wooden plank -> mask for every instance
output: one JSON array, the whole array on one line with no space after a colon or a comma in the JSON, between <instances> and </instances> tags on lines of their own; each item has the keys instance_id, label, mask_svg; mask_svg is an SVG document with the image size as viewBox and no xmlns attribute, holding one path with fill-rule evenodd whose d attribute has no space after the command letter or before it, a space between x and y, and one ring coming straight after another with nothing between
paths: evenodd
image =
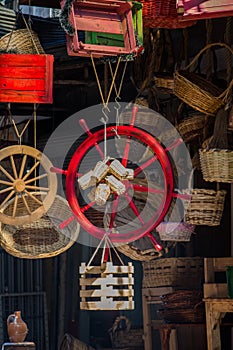
<instances>
[{"instance_id":1,"label":"wooden plank","mask_svg":"<svg viewBox=\"0 0 233 350\"><path fill-rule=\"evenodd\" d=\"M132 297L134 296L134 292L133 290L121 289L114 289L110 286L106 288L97 289L93 290L81 290L80 293L80 297L85 298L92 298L101 297L99 298L106 297Z\"/></svg>"},{"instance_id":2,"label":"wooden plank","mask_svg":"<svg viewBox=\"0 0 233 350\"><path fill-rule=\"evenodd\" d=\"M204 277L205 283L210 283L215 281L214 265L214 261L213 258L204 258Z\"/></svg>"},{"instance_id":3,"label":"wooden plank","mask_svg":"<svg viewBox=\"0 0 233 350\"><path fill-rule=\"evenodd\" d=\"M227 284L225 283L216 284L218 283L212 283L210 284L204 284L203 286L204 294L204 298L227 298Z\"/></svg>"},{"instance_id":4,"label":"wooden plank","mask_svg":"<svg viewBox=\"0 0 233 350\"><path fill-rule=\"evenodd\" d=\"M15 77L10 78L0 78L0 86L2 87L1 89L3 92L4 94L4 90L10 90L31 91L29 90L36 91L45 91L45 80L43 79L29 79L31 78L23 79L18 79L17 77Z\"/></svg>"},{"instance_id":5,"label":"wooden plank","mask_svg":"<svg viewBox=\"0 0 233 350\"><path fill-rule=\"evenodd\" d=\"M107 277L103 278L99 277L100 278L80 278L80 285L83 286L93 286L93 285L97 286L104 285L110 285L108 284L115 285L133 285L134 283L134 278L132 277L127 278L129 277L117 278Z\"/></svg>"},{"instance_id":6,"label":"wooden plank","mask_svg":"<svg viewBox=\"0 0 233 350\"><path fill-rule=\"evenodd\" d=\"M129 309L130 310L134 309L134 301L122 301L104 300L106 301L94 302L80 302L80 309L85 310L125 310Z\"/></svg>"},{"instance_id":7,"label":"wooden plank","mask_svg":"<svg viewBox=\"0 0 233 350\"><path fill-rule=\"evenodd\" d=\"M77 30L96 32L101 32L113 34L123 34L123 30L122 27L121 22L117 21L110 21L104 20L100 21L97 19L83 18L75 17L76 25Z\"/></svg>"},{"instance_id":8,"label":"wooden plank","mask_svg":"<svg viewBox=\"0 0 233 350\"><path fill-rule=\"evenodd\" d=\"M81 263L81 265L79 269L80 274L86 273L87 274L103 274L103 273L107 274L111 274L111 273L115 274L119 274L126 273L126 274L135 272L134 271L134 266L133 268L132 263L129 263L128 266L120 266L114 265L110 262L107 262L105 266L104 265L100 266L88 266L84 263Z\"/></svg>"},{"instance_id":9,"label":"wooden plank","mask_svg":"<svg viewBox=\"0 0 233 350\"><path fill-rule=\"evenodd\" d=\"M220 258L214 258L214 269L216 272L221 271L227 270L226 269L226 267L229 266L233 266L233 257L228 257L224 258L222 257Z\"/></svg>"},{"instance_id":10,"label":"wooden plank","mask_svg":"<svg viewBox=\"0 0 233 350\"><path fill-rule=\"evenodd\" d=\"M14 77L17 73L17 78L19 79L23 78L25 79L33 77L34 79L43 78L44 78L44 67L17 67L17 69L14 67L4 67L4 69L1 69L3 67L0 67L1 70L1 78L5 78L10 77L8 78Z\"/></svg>"},{"instance_id":11,"label":"wooden plank","mask_svg":"<svg viewBox=\"0 0 233 350\"><path fill-rule=\"evenodd\" d=\"M3 67L10 67L8 66L17 67L40 67L38 66L44 67L45 65L46 60L52 60L52 63L54 59L53 55L33 54L1 54L0 57L0 66Z\"/></svg>"}]
</instances>

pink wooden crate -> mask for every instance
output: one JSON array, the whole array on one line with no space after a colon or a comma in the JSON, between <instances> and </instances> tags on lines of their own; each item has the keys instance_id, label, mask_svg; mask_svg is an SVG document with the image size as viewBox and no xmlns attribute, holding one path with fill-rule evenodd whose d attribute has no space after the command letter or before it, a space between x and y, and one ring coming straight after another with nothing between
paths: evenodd
<instances>
[{"instance_id":1,"label":"pink wooden crate","mask_svg":"<svg viewBox=\"0 0 233 350\"><path fill-rule=\"evenodd\" d=\"M136 51L137 47L135 38L132 14L132 3L127 1L111 0L100 0L96 1L92 0L85 1L81 0L77 0L73 2L69 20L75 31L74 35L67 38L67 47L69 55L90 56L90 53L97 57L108 55L128 54ZM79 31L85 32L85 31L115 34L121 34L124 39L124 47L92 44L82 42L79 37ZM63 0L62 7L65 5Z\"/></svg>"}]
</instances>

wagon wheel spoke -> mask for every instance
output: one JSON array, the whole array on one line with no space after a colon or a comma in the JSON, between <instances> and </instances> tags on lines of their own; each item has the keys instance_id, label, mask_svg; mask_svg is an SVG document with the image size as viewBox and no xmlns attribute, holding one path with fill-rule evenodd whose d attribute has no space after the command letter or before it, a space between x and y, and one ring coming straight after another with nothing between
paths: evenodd
<instances>
[{"instance_id":1,"label":"wagon wheel spoke","mask_svg":"<svg viewBox=\"0 0 233 350\"><path fill-rule=\"evenodd\" d=\"M31 167L33 168L30 168L29 172L22 178L24 181L28 178L35 169L40 165L40 161L38 161Z\"/></svg>"},{"instance_id":2,"label":"wagon wheel spoke","mask_svg":"<svg viewBox=\"0 0 233 350\"><path fill-rule=\"evenodd\" d=\"M4 167L0 165L0 171L9 179L10 179L13 183L15 179L11 176L7 170L3 168Z\"/></svg>"},{"instance_id":3,"label":"wagon wheel spoke","mask_svg":"<svg viewBox=\"0 0 233 350\"><path fill-rule=\"evenodd\" d=\"M2 190L0 190L0 194L3 194L9 191L14 189L13 186L10 186Z\"/></svg>"},{"instance_id":4,"label":"wagon wheel spoke","mask_svg":"<svg viewBox=\"0 0 233 350\"><path fill-rule=\"evenodd\" d=\"M11 182L6 181L2 180L0 180L0 184L9 186L13 186L13 183Z\"/></svg>"},{"instance_id":5,"label":"wagon wheel spoke","mask_svg":"<svg viewBox=\"0 0 233 350\"><path fill-rule=\"evenodd\" d=\"M25 189L25 193L38 204L42 206L43 204L44 203L37 198L30 192Z\"/></svg>"},{"instance_id":6,"label":"wagon wheel spoke","mask_svg":"<svg viewBox=\"0 0 233 350\"><path fill-rule=\"evenodd\" d=\"M119 202L119 196L117 196L114 200L112 204L112 209L110 217L109 228L110 229L112 229L114 224L115 219L117 212L117 210Z\"/></svg>"},{"instance_id":7,"label":"wagon wheel spoke","mask_svg":"<svg viewBox=\"0 0 233 350\"><path fill-rule=\"evenodd\" d=\"M0 207L0 209L3 209L5 205L12 197L15 193L15 192L13 189L4 200L1 204Z\"/></svg>"},{"instance_id":8,"label":"wagon wheel spoke","mask_svg":"<svg viewBox=\"0 0 233 350\"><path fill-rule=\"evenodd\" d=\"M26 188L31 190L40 191L49 191L49 188L47 187L43 187L30 185L26 185Z\"/></svg>"},{"instance_id":9,"label":"wagon wheel spoke","mask_svg":"<svg viewBox=\"0 0 233 350\"><path fill-rule=\"evenodd\" d=\"M24 171L26 163L27 157L26 153L23 157L22 163L20 168L19 177L21 180L24 172Z\"/></svg>"},{"instance_id":10,"label":"wagon wheel spoke","mask_svg":"<svg viewBox=\"0 0 233 350\"><path fill-rule=\"evenodd\" d=\"M16 195L14 201L13 211L12 216L15 217L16 215L17 208L18 202L18 195Z\"/></svg>"},{"instance_id":11,"label":"wagon wheel spoke","mask_svg":"<svg viewBox=\"0 0 233 350\"><path fill-rule=\"evenodd\" d=\"M26 185L32 182L34 182L41 179L48 177L48 174L46 173L41 175L40 175L25 181L25 183Z\"/></svg>"},{"instance_id":12,"label":"wagon wheel spoke","mask_svg":"<svg viewBox=\"0 0 233 350\"><path fill-rule=\"evenodd\" d=\"M29 215L31 214L31 211L28 205L28 203L25 196L23 194L22 199Z\"/></svg>"},{"instance_id":13,"label":"wagon wheel spoke","mask_svg":"<svg viewBox=\"0 0 233 350\"><path fill-rule=\"evenodd\" d=\"M13 173L16 180L18 177L17 171L16 168L14 159L12 155L10 157L11 164L13 171Z\"/></svg>"},{"instance_id":14,"label":"wagon wheel spoke","mask_svg":"<svg viewBox=\"0 0 233 350\"><path fill-rule=\"evenodd\" d=\"M152 187L145 186L137 184L133 184L132 187L135 191L149 193L160 194L164 194L164 190L152 188Z\"/></svg>"}]
</instances>

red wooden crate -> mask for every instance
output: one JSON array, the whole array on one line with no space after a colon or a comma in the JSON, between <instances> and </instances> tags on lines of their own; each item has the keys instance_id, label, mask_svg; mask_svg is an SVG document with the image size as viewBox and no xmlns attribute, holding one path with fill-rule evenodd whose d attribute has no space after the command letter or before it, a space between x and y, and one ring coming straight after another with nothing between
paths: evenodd
<instances>
[{"instance_id":1,"label":"red wooden crate","mask_svg":"<svg viewBox=\"0 0 233 350\"><path fill-rule=\"evenodd\" d=\"M181 9L183 7L184 14L182 18L186 20L191 19L196 19L194 20L211 18L226 17L233 16L233 0L210 0L206 1L200 0L183 0L179 1L178 5Z\"/></svg>"},{"instance_id":2,"label":"red wooden crate","mask_svg":"<svg viewBox=\"0 0 233 350\"><path fill-rule=\"evenodd\" d=\"M53 55L23 54L0 54L0 102L34 103L53 103L53 67L54 57Z\"/></svg>"}]
</instances>

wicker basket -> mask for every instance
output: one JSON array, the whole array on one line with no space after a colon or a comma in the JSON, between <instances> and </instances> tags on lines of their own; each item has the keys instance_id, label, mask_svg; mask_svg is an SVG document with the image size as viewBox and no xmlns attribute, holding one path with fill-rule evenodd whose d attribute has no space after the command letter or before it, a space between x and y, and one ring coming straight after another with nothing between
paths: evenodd
<instances>
[{"instance_id":1,"label":"wicker basket","mask_svg":"<svg viewBox=\"0 0 233 350\"><path fill-rule=\"evenodd\" d=\"M225 149L200 149L199 152L201 168L202 174L205 181L215 182L232 183L233 181L233 151Z\"/></svg>"},{"instance_id":2,"label":"wicker basket","mask_svg":"<svg viewBox=\"0 0 233 350\"><path fill-rule=\"evenodd\" d=\"M174 77L172 76L167 76L157 75L159 76L155 76L154 80L155 82L155 86L158 88L162 89L166 91L167 90L171 92L173 92L174 86Z\"/></svg>"},{"instance_id":3,"label":"wicker basket","mask_svg":"<svg viewBox=\"0 0 233 350\"><path fill-rule=\"evenodd\" d=\"M190 241L191 236L194 232L195 227L196 226L181 222L180 223L176 222L162 222L156 229L158 232L161 240L164 241L174 241L179 242L177 241L185 242Z\"/></svg>"},{"instance_id":4,"label":"wicker basket","mask_svg":"<svg viewBox=\"0 0 233 350\"><path fill-rule=\"evenodd\" d=\"M223 43L213 43L205 46L194 58L189 65L184 68L185 69L179 71L177 70L174 75L174 94L183 101L193 108L205 114L214 116L219 109L224 106L226 102L228 97L231 92L233 84L233 80L231 81L226 90L222 92L220 89L206 79L195 73L188 70L198 61L198 59L203 53L209 49L217 46L224 47L228 50L233 54L233 49L227 45Z\"/></svg>"},{"instance_id":5,"label":"wicker basket","mask_svg":"<svg viewBox=\"0 0 233 350\"><path fill-rule=\"evenodd\" d=\"M188 308L193 308L197 305L199 305L203 298L203 291L199 290L179 290L172 292L161 296L160 298L162 302L163 309L168 309L183 308L181 309Z\"/></svg>"},{"instance_id":6,"label":"wicker basket","mask_svg":"<svg viewBox=\"0 0 233 350\"><path fill-rule=\"evenodd\" d=\"M144 27L155 28L184 28L192 25L196 23L196 21L190 20L189 21L181 20L177 12L176 0L139 0L143 5L143 23Z\"/></svg>"},{"instance_id":7,"label":"wicker basket","mask_svg":"<svg viewBox=\"0 0 233 350\"><path fill-rule=\"evenodd\" d=\"M200 304L193 308L180 308L168 309L160 310L159 312L161 317L168 323L205 323L205 311L204 302L200 303Z\"/></svg>"},{"instance_id":8,"label":"wicker basket","mask_svg":"<svg viewBox=\"0 0 233 350\"><path fill-rule=\"evenodd\" d=\"M143 343L144 345L143 338L143 329L132 329L130 320L126 317L124 316L120 316L115 319L113 326L109 331L110 336L113 348L121 349L123 348L139 350L143 350L144 348Z\"/></svg>"},{"instance_id":9,"label":"wicker basket","mask_svg":"<svg viewBox=\"0 0 233 350\"><path fill-rule=\"evenodd\" d=\"M11 255L21 258L35 259L53 257L65 251L71 247L78 238L80 225L75 220L73 221L63 229L59 229L59 224L71 217L72 213L66 200L57 195L55 198L54 202L46 214L39 219L29 224L18 226L5 225L0 222L0 242L2 247ZM9 201L4 210L10 210L14 203L14 201ZM34 204L29 202L32 200L28 196L27 201L31 209ZM24 215L26 208L22 205L21 214ZM20 198L18 203L20 206Z\"/></svg>"},{"instance_id":10,"label":"wicker basket","mask_svg":"<svg viewBox=\"0 0 233 350\"><path fill-rule=\"evenodd\" d=\"M207 116L197 112L184 119L178 124L177 129L180 134L182 138L186 143L190 142L194 140L198 137L202 137L204 134L205 127L209 124L214 124L214 118L210 118Z\"/></svg>"},{"instance_id":11,"label":"wicker basket","mask_svg":"<svg viewBox=\"0 0 233 350\"><path fill-rule=\"evenodd\" d=\"M0 51L3 52L7 53L8 52L18 54L45 54L44 50L40 43L39 39L36 33L26 28L27 29L21 29L15 30L7 34L0 38Z\"/></svg>"},{"instance_id":12,"label":"wicker basket","mask_svg":"<svg viewBox=\"0 0 233 350\"><path fill-rule=\"evenodd\" d=\"M197 257L189 258L191 257L182 257L178 258L163 258L147 262L142 262L143 268L143 288L163 287L172 286L177 288L175 289L196 289L200 290L202 288L203 276L203 258Z\"/></svg>"},{"instance_id":13,"label":"wicker basket","mask_svg":"<svg viewBox=\"0 0 233 350\"><path fill-rule=\"evenodd\" d=\"M195 225L201 225L216 226L220 225L221 220L224 207L226 192L225 190L218 190L218 191L206 189L193 189L191 195L191 200L188 205L184 220L187 223ZM183 192L189 193L191 192L185 191Z\"/></svg>"}]
</instances>

